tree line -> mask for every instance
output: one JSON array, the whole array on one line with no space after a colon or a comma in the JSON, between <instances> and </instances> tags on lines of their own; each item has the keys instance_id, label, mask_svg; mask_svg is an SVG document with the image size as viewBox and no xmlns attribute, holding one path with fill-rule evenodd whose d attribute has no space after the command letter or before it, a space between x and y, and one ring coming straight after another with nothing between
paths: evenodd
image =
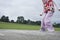
<instances>
[{"instance_id":1,"label":"tree line","mask_svg":"<svg viewBox=\"0 0 60 40\"><path fill-rule=\"evenodd\" d=\"M32 21L30 20L31 19L25 20L23 16L18 16L16 22L14 22L14 20L9 21L9 17L4 15L0 18L1 23L2 22L6 22L13 23L25 24L37 25L41 25L41 21ZM60 27L60 23L57 24L55 23L52 25L55 27Z\"/></svg>"},{"instance_id":2,"label":"tree line","mask_svg":"<svg viewBox=\"0 0 60 40\"><path fill-rule=\"evenodd\" d=\"M6 22L13 23L25 24L37 25L40 25L41 23L41 21L31 21L30 19L26 20L25 20L23 16L18 16L16 22L13 20L9 21L9 17L4 15L0 18L1 23L2 22Z\"/></svg>"}]
</instances>

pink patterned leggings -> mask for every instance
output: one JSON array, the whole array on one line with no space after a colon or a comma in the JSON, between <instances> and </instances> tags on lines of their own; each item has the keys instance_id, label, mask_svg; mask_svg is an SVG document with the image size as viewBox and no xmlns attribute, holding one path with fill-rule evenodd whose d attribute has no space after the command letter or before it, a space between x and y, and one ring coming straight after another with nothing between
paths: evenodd
<instances>
[{"instance_id":1,"label":"pink patterned leggings","mask_svg":"<svg viewBox=\"0 0 60 40\"><path fill-rule=\"evenodd\" d=\"M54 14L50 11L48 11L47 15L46 13L41 22L41 30L43 31L47 31L45 30L50 31L52 31L50 32L55 31L53 25L52 27L51 18L53 15Z\"/></svg>"}]
</instances>

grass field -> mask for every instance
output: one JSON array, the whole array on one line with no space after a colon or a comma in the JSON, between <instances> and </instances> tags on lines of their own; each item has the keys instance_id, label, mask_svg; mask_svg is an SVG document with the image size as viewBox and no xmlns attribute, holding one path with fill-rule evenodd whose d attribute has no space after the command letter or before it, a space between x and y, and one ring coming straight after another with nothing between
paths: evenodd
<instances>
[{"instance_id":1,"label":"grass field","mask_svg":"<svg viewBox=\"0 0 60 40\"><path fill-rule=\"evenodd\" d=\"M0 29L15 29L26 30L39 30L39 26L37 25L33 25L21 24L12 23L8 23L0 22Z\"/></svg>"},{"instance_id":2,"label":"grass field","mask_svg":"<svg viewBox=\"0 0 60 40\"><path fill-rule=\"evenodd\" d=\"M10 23L8 23L0 22L0 29L13 29L24 30L39 30L40 28L40 26L36 25L32 25L22 24ZM56 31L60 31L60 28L55 28Z\"/></svg>"}]
</instances>

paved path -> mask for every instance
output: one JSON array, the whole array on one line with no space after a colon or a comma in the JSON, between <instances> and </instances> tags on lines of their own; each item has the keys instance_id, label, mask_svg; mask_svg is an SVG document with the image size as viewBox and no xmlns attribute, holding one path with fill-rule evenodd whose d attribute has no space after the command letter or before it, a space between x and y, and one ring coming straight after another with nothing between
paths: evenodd
<instances>
[{"instance_id":1,"label":"paved path","mask_svg":"<svg viewBox=\"0 0 60 40\"><path fill-rule=\"evenodd\" d=\"M60 32L52 32L54 33L46 32L41 32L38 30L0 30L0 40L60 40Z\"/></svg>"}]
</instances>

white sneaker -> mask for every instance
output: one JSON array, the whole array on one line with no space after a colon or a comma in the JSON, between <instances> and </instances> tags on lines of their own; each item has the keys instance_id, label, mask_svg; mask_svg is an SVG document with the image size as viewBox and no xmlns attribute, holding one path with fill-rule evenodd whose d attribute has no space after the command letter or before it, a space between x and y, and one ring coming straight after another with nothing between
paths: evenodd
<instances>
[{"instance_id":1,"label":"white sneaker","mask_svg":"<svg viewBox=\"0 0 60 40\"><path fill-rule=\"evenodd\" d=\"M47 31L47 33L51 35L55 35L55 31Z\"/></svg>"}]
</instances>

